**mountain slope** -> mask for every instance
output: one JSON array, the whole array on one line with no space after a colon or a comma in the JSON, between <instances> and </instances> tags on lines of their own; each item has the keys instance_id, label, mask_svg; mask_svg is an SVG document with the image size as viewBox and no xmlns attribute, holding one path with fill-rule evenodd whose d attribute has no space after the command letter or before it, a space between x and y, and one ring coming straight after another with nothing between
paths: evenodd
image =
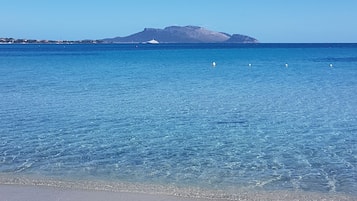
<instances>
[{"instance_id":1,"label":"mountain slope","mask_svg":"<svg viewBox=\"0 0 357 201\"><path fill-rule=\"evenodd\" d=\"M259 41L254 38L238 34L231 35L224 33L212 31L201 27L195 26L171 26L163 29L146 28L141 32L136 33L125 37L119 37L104 39L102 40L106 43L143 43L154 39L160 43L256 43Z\"/></svg>"}]
</instances>

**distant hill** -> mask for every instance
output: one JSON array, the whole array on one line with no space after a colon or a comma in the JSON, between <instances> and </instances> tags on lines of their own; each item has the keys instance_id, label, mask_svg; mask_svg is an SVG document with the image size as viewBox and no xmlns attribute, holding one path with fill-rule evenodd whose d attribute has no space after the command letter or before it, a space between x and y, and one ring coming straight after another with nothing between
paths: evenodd
<instances>
[{"instance_id":1,"label":"distant hill","mask_svg":"<svg viewBox=\"0 0 357 201\"><path fill-rule=\"evenodd\" d=\"M151 41L156 41L160 43L258 43L258 40L252 37L238 34L231 35L226 33L212 31L201 27L195 26L172 26L162 29L146 28L141 32L136 33L125 37L119 37L103 39L101 40L105 43L145 43Z\"/></svg>"}]
</instances>

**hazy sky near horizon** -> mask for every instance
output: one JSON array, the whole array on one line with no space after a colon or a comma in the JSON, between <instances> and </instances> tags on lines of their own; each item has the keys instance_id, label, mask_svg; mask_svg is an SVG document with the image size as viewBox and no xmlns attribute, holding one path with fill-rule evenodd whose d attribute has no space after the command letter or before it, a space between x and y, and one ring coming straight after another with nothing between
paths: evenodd
<instances>
[{"instance_id":1,"label":"hazy sky near horizon","mask_svg":"<svg viewBox=\"0 0 357 201\"><path fill-rule=\"evenodd\" d=\"M0 37L7 37L37 39L69 40L90 39L99 39L118 36L126 36L141 31L146 27L155 28L162 28L173 25L185 26L190 25L202 26L208 29L232 34L237 33L252 36L265 43L284 42L357 42L357 0L266 0L152 0L102 0L98 1L84 0L0 0Z\"/></svg>"}]
</instances>

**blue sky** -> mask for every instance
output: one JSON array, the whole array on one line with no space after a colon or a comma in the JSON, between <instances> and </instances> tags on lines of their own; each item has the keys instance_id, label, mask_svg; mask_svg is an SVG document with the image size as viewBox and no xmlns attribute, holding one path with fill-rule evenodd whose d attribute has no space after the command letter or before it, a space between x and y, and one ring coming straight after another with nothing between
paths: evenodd
<instances>
[{"instance_id":1,"label":"blue sky","mask_svg":"<svg viewBox=\"0 0 357 201\"><path fill-rule=\"evenodd\" d=\"M230 34L237 33L252 36L265 43L278 42L357 42L357 0L228 0L96 0L0 0L0 37L6 37L40 39L70 40L85 39L99 39L109 37L124 36L141 31L146 27L161 28L172 25L193 25L202 26L208 29L225 32Z\"/></svg>"}]
</instances>

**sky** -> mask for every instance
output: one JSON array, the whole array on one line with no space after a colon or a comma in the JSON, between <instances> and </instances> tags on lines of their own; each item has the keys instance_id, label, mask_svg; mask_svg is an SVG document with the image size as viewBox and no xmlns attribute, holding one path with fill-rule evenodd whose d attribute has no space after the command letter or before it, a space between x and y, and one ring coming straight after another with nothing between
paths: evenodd
<instances>
[{"instance_id":1,"label":"sky","mask_svg":"<svg viewBox=\"0 0 357 201\"><path fill-rule=\"evenodd\" d=\"M121 36L126 36L141 31L145 28L162 28L173 25L182 26L190 25L201 26L211 30L232 34L236 33L254 37L264 43L323 43L327 42L336 43L357 43L357 0L0 0L0 37L7 37L33 39L68 40L99 39Z\"/></svg>"}]
</instances>

